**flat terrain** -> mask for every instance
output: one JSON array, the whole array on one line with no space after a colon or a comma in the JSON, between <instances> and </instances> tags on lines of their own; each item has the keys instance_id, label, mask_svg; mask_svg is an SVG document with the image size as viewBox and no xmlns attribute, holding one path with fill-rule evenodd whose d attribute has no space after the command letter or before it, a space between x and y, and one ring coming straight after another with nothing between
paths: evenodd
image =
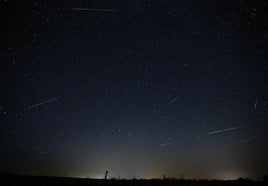
<instances>
[{"instance_id":1,"label":"flat terrain","mask_svg":"<svg viewBox=\"0 0 268 186\"><path fill-rule=\"evenodd\" d=\"M217 185L221 186L234 185L234 186L239 185L247 186L256 185L267 185L267 183L263 182L254 181L241 179L232 181L218 181L214 180L210 181L206 180L172 180L168 179L164 180L156 180L158 179L150 180L118 180L110 179L112 180L94 179L73 178L59 177L33 176L6 175L5 175L0 176L1 180L0 185L15 186L25 185L32 186L30 185L52 186L56 186L60 185L65 186L102 186L100 185L109 186L146 186L171 186L198 185Z\"/></svg>"}]
</instances>

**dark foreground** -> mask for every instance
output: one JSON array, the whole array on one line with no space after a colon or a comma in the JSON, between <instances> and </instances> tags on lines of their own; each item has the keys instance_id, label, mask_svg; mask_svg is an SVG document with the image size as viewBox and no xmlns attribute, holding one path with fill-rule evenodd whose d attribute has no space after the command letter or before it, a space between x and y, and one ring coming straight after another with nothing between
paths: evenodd
<instances>
[{"instance_id":1,"label":"dark foreground","mask_svg":"<svg viewBox=\"0 0 268 186\"><path fill-rule=\"evenodd\" d=\"M201 185L199 186L206 185L214 185L225 186L230 185L236 186L241 185L245 186L260 185L266 185L268 182L261 182L242 179L231 181L220 181L212 180L214 181L202 180L172 180L168 179L164 180L159 180L155 179L151 180L116 180L110 179L112 180L93 179L73 178L57 177L35 176L29 176L7 175L1 175L0 185L13 186L17 186L26 185L31 186L35 185L48 186L59 186L57 185L66 186L103 186L101 185L108 186L163 186L174 186Z\"/></svg>"}]
</instances>

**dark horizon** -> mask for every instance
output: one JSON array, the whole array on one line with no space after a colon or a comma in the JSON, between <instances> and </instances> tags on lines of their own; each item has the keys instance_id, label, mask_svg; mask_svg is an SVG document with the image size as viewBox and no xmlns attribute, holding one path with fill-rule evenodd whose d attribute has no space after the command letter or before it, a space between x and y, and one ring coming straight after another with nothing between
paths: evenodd
<instances>
[{"instance_id":1,"label":"dark horizon","mask_svg":"<svg viewBox=\"0 0 268 186\"><path fill-rule=\"evenodd\" d=\"M226 179L249 178L253 180L261 180L263 176L268 174L268 81L267 48L268 35L267 18L267 2L263 0L257 1L208 1L204 0L160 1L132 0L98 1L50 0L46 1L4 1L0 3L1 40L0 85L0 171L9 171L14 174L52 175L56 176L65 175L72 177L102 177L107 169L112 177L138 178L167 177L177 177L183 174L185 178Z\"/></svg>"},{"instance_id":2,"label":"dark horizon","mask_svg":"<svg viewBox=\"0 0 268 186\"><path fill-rule=\"evenodd\" d=\"M146 180L150 181L150 180L169 181L186 181L184 182L191 181L224 181L222 182L231 181L237 181L241 180L248 181L260 182L267 181L267 175L264 175L260 178L262 179L253 179L240 177L235 179L215 179L195 178L182 178L178 176L179 177L167 177L163 178L163 174L161 179L161 177L149 178L139 178L135 177L129 178L119 177L121 178L115 177L110 177L105 179L105 175L103 178L83 177L74 177L65 175L59 176L47 175L43 175L23 174L13 174L9 172L7 173L0 173L0 176L3 177L32 177L49 178L76 179L80 179L102 180L121 180L125 181L140 180Z\"/></svg>"},{"instance_id":3,"label":"dark horizon","mask_svg":"<svg viewBox=\"0 0 268 186\"><path fill-rule=\"evenodd\" d=\"M78 178L54 177L47 177L43 176L39 177L35 176L5 176L0 175L1 183L17 186L22 185L40 185L38 184L47 185L63 185L61 186L68 185L96 185L94 186L101 185L124 185L128 186L129 185L133 186L135 185L139 186L146 185L146 186L151 185L158 185L163 184L167 186L170 185L174 186L175 185L212 185L210 184L217 185L228 185L228 186L232 185L236 186L241 185L245 186L246 185L250 186L251 185L263 185L267 183L267 177L262 181L257 181L246 179L240 178L236 180L190 180L168 179L152 179L148 180L142 179L132 179L128 180L124 179L100 179Z\"/></svg>"}]
</instances>

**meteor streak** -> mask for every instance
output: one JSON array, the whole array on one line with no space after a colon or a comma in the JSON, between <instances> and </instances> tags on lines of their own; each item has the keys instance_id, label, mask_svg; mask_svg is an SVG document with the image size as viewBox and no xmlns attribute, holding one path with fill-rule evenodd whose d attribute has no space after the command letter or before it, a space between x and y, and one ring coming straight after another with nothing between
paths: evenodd
<instances>
[{"instance_id":1,"label":"meteor streak","mask_svg":"<svg viewBox=\"0 0 268 186\"><path fill-rule=\"evenodd\" d=\"M258 136L254 136L244 139L240 140L240 143L246 142L252 140L256 138Z\"/></svg>"},{"instance_id":2,"label":"meteor streak","mask_svg":"<svg viewBox=\"0 0 268 186\"><path fill-rule=\"evenodd\" d=\"M233 127L231 128L223 129L215 131L212 131L208 133L210 135L218 133L227 132L225 131L235 130L241 127Z\"/></svg>"},{"instance_id":3,"label":"meteor streak","mask_svg":"<svg viewBox=\"0 0 268 186\"><path fill-rule=\"evenodd\" d=\"M256 99L254 106L254 108L255 110L258 102L258 99Z\"/></svg>"},{"instance_id":4,"label":"meteor streak","mask_svg":"<svg viewBox=\"0 0 268 186\"><path fill-rule=\"evenodd\" d=\"M55 100L56 100L62 96L58 96L53 98L52 98L42 102L36 104L28 107L26 108L31 109L37 107L46 103L51 102Z\"/></svg>"},{"instance_id":5,"label":"meteor streak","mask_svg":"<svg viewBox=\"0 0 268 186\"><path fill-rule=\"evenodd\" d=\"M175 97L174 99L169 102L169 104L171 104L175 102L178 98L179 97Z\"/></svg>"},{"instance_id":6,"label":"meteor streak","mask_svg":"<svg viewBox=\"0 0 268 186\"><path fill-rule=\"evenodd\" d=\"M166 143L160 144L159 147L162 147L166 146L170 144L170 142L168 142Z\"/></svg>"},{"instance_id":7,"label":"meteor streak","mask_svg":"<svg viewBox=\"0 0 268 186\"><path fill-rule=\"evenodd\" d=\"M96 11L105 12L118 12L118 10L114 9L97 9L83 8L69 8L70 10L81 11L94 11L98 12Z\"/></svg>"},{"instance_id":8,"label":"meteor streak","mask_svg":"<svg viewBox=\"0 0 268 186\"><path fill-rule=\"evenodd\" d=\"M268 103L268 102L265 102L259 109L260 112Z\"/></svg>"}]
</instances>

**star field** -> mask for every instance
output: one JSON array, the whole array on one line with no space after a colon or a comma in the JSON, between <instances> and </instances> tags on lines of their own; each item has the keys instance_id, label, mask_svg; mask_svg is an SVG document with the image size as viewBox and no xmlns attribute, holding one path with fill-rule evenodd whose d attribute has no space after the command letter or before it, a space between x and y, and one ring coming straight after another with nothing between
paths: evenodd
<instances>
[{"instance_id":1,"label":"star field","mask_svg":"<svg viewBox=\"0 0 268 186\"><path fill-rule=\"evenodd\" d=\"M178 178L183 174L185 178L224 179L236 179L240 177L259 179L268 172L268 153L267 149L268 131L268 97L267 34L267 3L263 1L182 1L59 1L38 1L20 2L6 0L0 3L1 14L0 111L0 171L21 174L103 178L106 170L110 171L108 177L135 178L162 178L164 174L168 177Z\"/></svg>"}]
</instances>

